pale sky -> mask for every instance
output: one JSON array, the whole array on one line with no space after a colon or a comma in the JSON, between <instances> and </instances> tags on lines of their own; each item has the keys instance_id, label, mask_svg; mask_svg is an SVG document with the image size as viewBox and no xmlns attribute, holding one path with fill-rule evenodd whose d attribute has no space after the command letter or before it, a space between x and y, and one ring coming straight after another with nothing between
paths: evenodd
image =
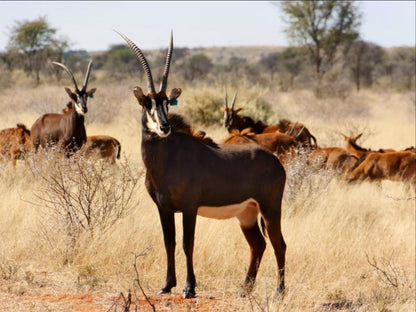
<instances>
[{"instance_id":1,"label":"pale sky","mask_svg":"<svg viewBox=\"0 0 416 312\"><path fill-rule=\"evenodd\" d=\"M50 1L0 1L0 51L5 51L9 38L10 27L17 21L32 20L45 15L51 26L58 29L58 34L67 38L72 44L69 49L84 49L88 51L106 50L113 44L125 43L112 29L116 29L128 36L143 50L167 47L171 28L174 33L174 44L178 47L194 47L264 45L279 46L286 46L290 45L283 30L285 26L282 20L280 9L269 1L159 1ZM363 17L363 21L360 31L363 39L385 47L400 46L415 46L415 1L359 1Z\"/></svg>"}]
</instances>

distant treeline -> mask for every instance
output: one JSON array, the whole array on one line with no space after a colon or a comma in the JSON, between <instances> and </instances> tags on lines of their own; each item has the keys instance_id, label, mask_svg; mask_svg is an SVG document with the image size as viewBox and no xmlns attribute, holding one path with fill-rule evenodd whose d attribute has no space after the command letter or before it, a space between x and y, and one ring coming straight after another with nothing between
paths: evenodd
<instances>
[{"instance_id":1,"label":"distant treeline","mask_svg":"<svg viewBox=\"0 0 416 312\"><path fill-rule=\"evenodd\" d=\"M276 47L234 47L212 48L181 48L175 47L172 64L172 75L182 84L191 84L196 82L232 84L236 85L243 79L250 83L262 85L266 87L278 88L282 91L305 88L316 88L316 76L314 70L314 62L306 51L301 48L293 47L282 48ZM371 88L389 88L397 90L415 90L415 47L384 48L370 42L355 41L348 50L339 54L331 68L327 68L320 86L326 95L341 96L352 89ZM51 61L61 61L75 72L84 73L89 58L94 60L93 79L113 81L136 77L142 74L137 58L125 44L112 46L108 51L90 53L84 50L55 53L49 49L43 57L38 56L41 78L49 81L53 79L60 80L62 76L61 70L51 65ZM9 78L14 71L24 71L30 76L23 54L10 52L0 53L0 80L6 87L18 83ZM156 81L163 69L156 67L164 63L167 49L144 51L152 65Z\"/></svg>"}]
</instances>

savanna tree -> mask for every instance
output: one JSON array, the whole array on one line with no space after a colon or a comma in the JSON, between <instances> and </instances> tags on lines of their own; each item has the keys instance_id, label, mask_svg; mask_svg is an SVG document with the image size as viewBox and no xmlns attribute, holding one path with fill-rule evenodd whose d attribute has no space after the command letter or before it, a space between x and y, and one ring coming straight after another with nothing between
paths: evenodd
<instances>
[{"instance_id":1,"label":"savanna tree","mask_svg":"<svg viewBox=\"0 0 416 312\"><path fill-rule=\"evenodd\" d=\"M356 90L359 91L362 85L363 84L370 87L373 83L373 73L377 65L381 63L383 59L384 50L378 45L360 40L354 42L345 56L344 62L344 66L349 69L353 80L356 86Z\"/></svg>"},{"instance_id":2,"label":"savanna tree","mask_svg":"<svg viewBox=\"0 0 416 312\"><path fill-rule=\"evenodd\" d=\"M279 2L280 7L284 15L283 18L287 25L285 31L288 35L290 39L294 41L296 45L306 48L312 57L319 85L322 78L335 62L337 54L340 50L347 50L352 43L359 35L358 31L361 19L361 14L358 5L355 1L350 1L330 0L326 1L320 0L305 0L301 1L285 1Z\"/></svg>"},{"instance_id":3,"label":"savanna tree","mask_svg":"<svg viewBox=\"0 0 416 312\"><path fill-rule=\"evenodd\" d=\"M57 30L51 27L45 17L40 17L32 21L24 20L15 22L10 31L8 49L10 51L16 51L23 57L23 70L29 75L35 74L36 83L38 84L40 80L40 71L44 68L46 63L49 58L53 57L55 61L61 61L60 59L56 59L56 57L62 57L63 53L67 46L66 39L57 39L56 34Z\"/></svg>"}]
</instances>

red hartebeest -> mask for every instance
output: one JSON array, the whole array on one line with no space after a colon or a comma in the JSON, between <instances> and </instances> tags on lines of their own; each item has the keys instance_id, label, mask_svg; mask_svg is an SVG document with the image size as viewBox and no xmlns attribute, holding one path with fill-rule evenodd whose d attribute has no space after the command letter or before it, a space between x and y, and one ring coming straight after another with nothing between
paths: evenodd
<instances>
[{"instance_id":1,"label":"red hartebeest","mask_svg":"<svg viewBox=\"0 0 416 312\"><path fill-rule=\"evenodd\" d=\"M350 182L366 180L373 181L389 180L396 181L407 181L416 182L416 175L415 171L416 167L416 154L411 151L401 151L397 152L391 149L381 149L378 151L373 151L357 145L356 141L361 137L363 133L361 133L354 137L339 133L345 138L345 147L348 152L360 158L359 160L349 174L347 178Z\"/></svg>"},{"instance_id":2,"label":"red hartebeest","mask_svg":"<svg viewBox=\"0 0 416 312\"><path fill-rule=\"evenodd\" d=\"M266 228L273 246L278 266L279 285L278 292L284 293L285 244L281 231L281 205L286 176L284 168L274 155L258 145L216 145L179 131L168 115L168 108L180 95L182 90L177 87L166 93L168 75L173 48L172 34L160 88L156 93L150 68L146 59L142 52L130 39L119 33L126 41L138 58L147 76L149 93L145 94L140 87L135 87L133 91L135 96L142 108L142 137L141 150L146 172L145 184L150 195L158 207L167 257L167 268L166 283L159 293L169 293L176 284L175 261L175 212L183 212L183 247L186 258L187 275L183 296L187 298L194 297L196 284L193 265L194 235L197 215L219 219L237 217L243 232L250 246L251 255L250 262L244 285L245 291L250 291L253 286L266 243L258 224L258 215L261 214L261 224Z\"/></svg>"},{"instance_id":3,"label":"red hartebeest","mask_svg":"<svg viewBox=\"0 0 416 312\"><path fill-rule=\"evenodd\" d=\"M315 149L308 155L308 163L316 169L319 170L319 169L332 170L339 173L343 175L347 174L355 165L358 161L358 157L349 153L345 149L338 147L324 147Z\"/></svg>"},{"instance_id":4,"label":"red hartebeest","mask_svg":"<svg viewBox=\"0 0 416 312\"><path fill-rule=\"evenodd\" d=\"M235 130L225 139L223 141L224 144L240 144L255 143L265 148L276 155L283 164L285 163L286 159L290 154L293 158L296 148L300 145L296 138L290 135L278 132L255 134L257 133L250 132L250 127L241 131Z\"/></svg>"},{"instance_id":5,"label":"red hartebeest","mask_svg":"<svg viewBox=\"0 0 416 312\"><path fill-rule=\"evenodd\" d=\"M350 153L360 158L370 153L377 152L383 153L396 152L396 150L392 149L380 149L377 151L372 151L374 150L364 148L358 145L356 142L362 135L364 133L361 133L355 136L346 136L345 134L341 133L340 134L344 137L345 143L345 149Z\"/></svg>"},{"instance_id":6,"label":"red hartebeest","mask_svg":"<svg viewBox=\"0 0 416 312\"><path fill-rule=\"evenodd\" d=\"M13 165L16 166L16 160L23 158L26 153L32 148L32 143L30 137L30 132L24 124L18 123L15 128L10 128L4 129L0 131L0 155L7 158L11 160Z\"/></svg>"},{"instance_id":7,"label":"red hartebeest","mask_svg":"<svg viewBox=\"0 0 416 312\"><path fill-rule=\"evenodd\" d=\"M416 153L409 151L402 151L400 152L388 152L390 153L373 152L363 156L357 163L355 167L349 174L347 178L350 182L367 180L372 181L390 180L395 181L408 181L412 183L416 183Z\"/></svg>"},{"instance_id":8,"label":"red hartebeest","mask_svg":"<svg viewBox=\"0 0 416 312\"><path fill-rule=\"evenodd\" d=\"M83 85L81 89L79 89L73 74L65 65L54 61L53 64L60 66L68 73L74 85L74 92L67 88L65 90L71 99L71 109L69 113L65 114L46 114L38 118L32 126L31 131L32 141L36 152L41 145L44 148L53 146L57 147L59 151L63 151L67 157L79 150L86 141L86 132L84 122L84 116L87 112L87 99L92 96L96 89L87 90L87 86L92 64L90 60Z\"/></svg>"}]
</instances>

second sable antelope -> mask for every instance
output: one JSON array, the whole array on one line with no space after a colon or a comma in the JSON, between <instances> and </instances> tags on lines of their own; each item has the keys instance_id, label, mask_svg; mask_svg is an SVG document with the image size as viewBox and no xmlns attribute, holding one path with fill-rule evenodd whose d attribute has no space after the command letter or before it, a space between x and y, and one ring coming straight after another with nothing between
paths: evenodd
<instances>
[{"instance_id":1,"label":"second sable antelope","mask_svg":"<svg viewBox=\"0 0 416 312\"><path fill-rule=\"evenodd\" d=\"M169 293L176 286L175 259L175 212L181 212L183 216L183 248L186 258L187 276L183 294L185 298L191 298L195 296L196 279L194 273L193 258L194 238L197 215L219 219L237 217L244 235L250 246L251 255L250 262L244 285L244 292L252 289L266 244L258 224L258 214L262 219L262 228L266 228L273 247L278 266L278 292L284 293L285 244L281 231L281 204L286 178L283 166L273 154L256 145L219 145L208 143L201 139L177 130L171 121L173 115L168 116L168 107L181 95L181 89L175 88L166 93L168 75L173 48L172 34L159 92L155 90L149 65L141 50L127 37L119 33L124 38L138 58L147 76L148 84L148 94L144 93L140 87L135 87L133 91L136 98L143 109L142 118L142 137L141 148L143 161L146 169L145 185L151 197L157 206L162 227L167 258L167 266L166 283L158 293Z\"/></svg>"},{"instance_id":2,"label":"second sable antelope","mask_svg":"<svg viewBox=\"0 0 416 312\"><path fill-rule=\"evenodd\" d=\"M84 116L87 112L87 99L92 96L96 89L87 90L87 86L92 64L90 60L83 85L80 90L73 74L65 65L57 62L52 63L63 68L69 75L74 85L74 92L68 88L64 88L71 99L71 110L65 114L45 114L36 120L31 129L31 138L36 152L41 145L44 149L51 146L56 146L58 150L63 152L68 156L79 150L86 141L86 132L84 122Z\"/></svg>"}]
</instances>

